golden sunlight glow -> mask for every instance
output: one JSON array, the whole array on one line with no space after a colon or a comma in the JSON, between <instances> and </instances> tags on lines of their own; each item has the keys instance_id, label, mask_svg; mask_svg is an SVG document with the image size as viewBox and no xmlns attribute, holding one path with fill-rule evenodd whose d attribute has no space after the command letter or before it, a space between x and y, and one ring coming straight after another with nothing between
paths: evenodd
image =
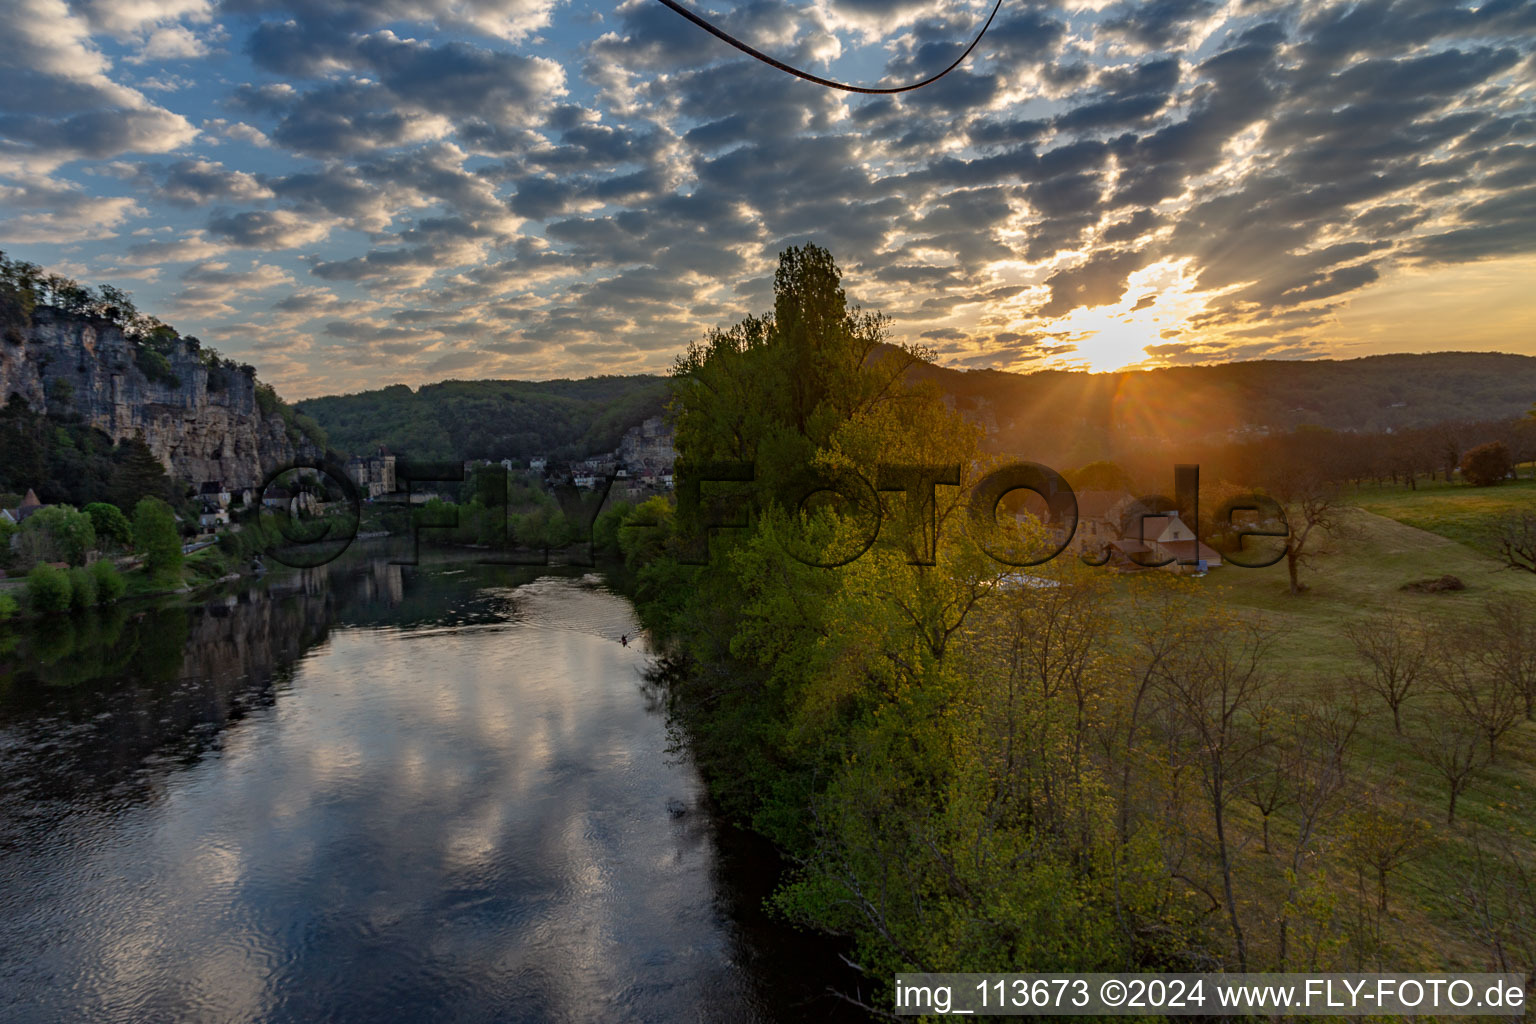
<instances>
[{"instance_id":1,"label":"golden sunlight glow","mask_svg":"<svg viewBox=\"0 0 1536 1024\"><path fill-rule=\"evenodd\" d=\"M1119 306L1076 310L1055 325L1075 344L1075 350L1064 357L1064 362L1082 365L1095 372L1115 371L1143 362L1147 359L1146 348L1159 342L1159 324L1141 316L1146 310L1130 313Z\"/></svg>"},{"instance_id":2,"label":"golden sunlight glow","mask_svg":"<svg viewBox=\"0 0 1536 1024\"><path fill-rule=\"evenodd\" d=\"M1052 336L1072 345L1074 350L1062 355L1059 364L1099 372L1115 371L1161 361L1148 356L1147 348L1164 343L1163 330L1176 329L1204 308L1204 298L1194 292L1194 284L1189 275L1189 259L1159 261L1129 275L1122 298L1114 304L1091 308L1078 308L1066 316L1049 324L1046 330Z\"/></svg>"}]
</instances>

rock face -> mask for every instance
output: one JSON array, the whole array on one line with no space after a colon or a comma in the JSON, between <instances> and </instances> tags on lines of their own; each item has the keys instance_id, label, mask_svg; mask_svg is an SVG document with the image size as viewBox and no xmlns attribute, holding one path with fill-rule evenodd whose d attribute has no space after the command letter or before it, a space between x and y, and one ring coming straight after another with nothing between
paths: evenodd
<instances>
[{"instance_id":1,"label":"rock face","mask_svg":"<svg viewBox=\"0 0 1536 1024\"><path fill-rule=\"evenodd\" d=\"M169 370L153 379L141 369L138 347L108 320L64 314L49 307L38 307L20 345L0 339L0 405L22 397L33 411L77 415L116 441L140 437L173 477L195 484L219 480L232 489L258 486L268 470L297 458L321 454L300 437L297 445L279 414L264 415L257 401L253 367L205 366L196 347L184 339L176 339L162 355Z\"/></svg>"}]
</instances>

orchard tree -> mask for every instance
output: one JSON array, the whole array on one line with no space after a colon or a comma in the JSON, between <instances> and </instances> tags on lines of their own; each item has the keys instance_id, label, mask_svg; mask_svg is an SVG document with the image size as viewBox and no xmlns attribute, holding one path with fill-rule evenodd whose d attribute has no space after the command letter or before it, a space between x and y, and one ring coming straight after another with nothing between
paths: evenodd
<instances>
[{"instance_id":1,"label":"orchard tree","mask_svg":"<svg viewBox=\"0 0 1536 1024\"><path fill-rule=\"evenodd\" d=\"M1508 448L1504 443L1496 441L1468 450L1461 459L1460 468L1463 479L1474 486L1483 487L1499 484L1508 476L1514 464Z\"/></svg>"},{"instance_id":2,"label":"orchard tree","mask_svg":"<svg viewBox=\"0 0 1536 1024\"><path fill-rule=\"evenodd\" d=\"M1297 595L1306 589L1299 579L1299 568L1310 564L1318 552L1325 534L1337 530L1346 524L1349 508L1336 485L1329 480L1321 467L1310 461L1310 456L1302 453L1281 453L1272 464L1261 470L1260 477L1267 492L1280 506L1289 532L1285 539L1284 555L1288 572L1290 594Z\"/></svg>"},{"instance_id":3,"label":"orchard tree","mask_svg":"<svg viewBox=\"0 0 1536 1024\"><path fill-rule=\"evenodd\" d=\"M1486 619L1479 635L1478 654L1488 673L1517 694L1523 704L1525 717L1529 720L1536 720L1536 605L1525 598L1506 596L1491 600L1485 604Z\"/></svg>"},{"instance_id":4,"label":"orchard tree","mask_svg":"<svg viewBox=\"0 0 1536 1024\"><path fill-rule=\"evenodd\" d=\"M1412 737L1414 745L1420 755L1446 783L1448 792L1447 824L1454 824L1458 798L1471 786L1476 774L1485 764L1482 752L1484 738L1477 726L1458 713L1442 711L1438 713L1426 713L1419 718Z\"/></svg>"},{"instance_id":5,"label":"orchard tree","mask_svg":"<svg viewBox=\"0 0 1536 1024\"><path fill-rule=\"evenodd\" d=\"M1381 618L1347 625L1344 631L1366 671L1350 673L1349 679L1357 687L1377 694L1385 701L1392 713L1394 728L1398 735L1402 733L1401 710L1425 669L1429 653L1428 636L1422 631L1391 617Z\"/></svg>"},{"instance_id":6,"label":"orchard tree","mask_svg":"<svg viewBox=\"0 0 1536 1024\"><path fill-rule=\"evenodd\" d=\"M1527 512L1508 517L1500 527L1496 540L1499 558L1505 563L1506 567L1525 571L1536 574L1536 513Z\"/></svg>"}]
</instances>

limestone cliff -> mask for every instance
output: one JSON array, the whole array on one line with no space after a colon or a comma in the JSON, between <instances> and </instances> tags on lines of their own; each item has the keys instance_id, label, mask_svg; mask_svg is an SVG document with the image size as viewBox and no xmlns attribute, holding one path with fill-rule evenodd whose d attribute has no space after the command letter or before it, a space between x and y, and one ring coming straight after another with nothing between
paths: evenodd
<instances>
[{"instance_id":1,"label":"limestone cliff","mask_svg":"<svg viewBox=\"0 0 1536 1024\"><path fill-rule=\"evenodd\" d=\"M312 457L320 453L271 406L264 413L252 367L205 359L195 340L173 338L148 351L106 319L67 314L50 307L37 307L29 327L0 342L0 405L22 397L33 410L78 417L118 441L139 436L173 476L188 482L221 481L231 488L257 486L267 471L298 456Z\"/></svg>"}]
</instances>

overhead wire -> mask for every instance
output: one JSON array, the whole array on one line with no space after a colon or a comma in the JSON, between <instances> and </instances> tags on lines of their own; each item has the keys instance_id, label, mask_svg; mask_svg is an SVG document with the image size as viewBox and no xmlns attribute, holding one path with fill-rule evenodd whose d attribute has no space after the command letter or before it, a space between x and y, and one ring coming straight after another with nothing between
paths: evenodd
<instances>
[{"instance_id":1,"label":"overhead wire","mask_svg":"<svg viewBox=\"0 0 1536 1024\"><path fill-rule=\"evenodd\" d=\"M937 73L918 82L896 87L870 87L848 84L818 76L783 63L731 35L684 7L674 0L658 0L664 5L723 41L759 60L788 74L825 87L854 93L880 95L903 93L921 88L939 80L959 66L980 42L1001 6L1002 0L998 0L984 25L968 47L949 65Z\"/></svg>"}]
</instances>

